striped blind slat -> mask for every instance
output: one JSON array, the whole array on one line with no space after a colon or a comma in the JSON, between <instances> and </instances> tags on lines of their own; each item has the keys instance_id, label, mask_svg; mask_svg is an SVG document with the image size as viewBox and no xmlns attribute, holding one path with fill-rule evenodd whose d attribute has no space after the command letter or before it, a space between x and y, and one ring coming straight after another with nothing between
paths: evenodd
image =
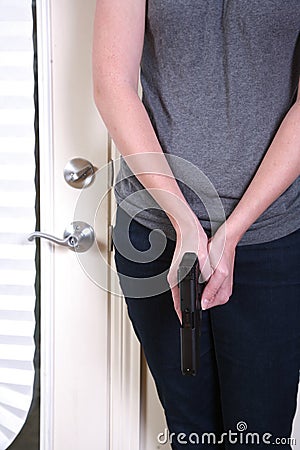
<instances>
[{"instance_id":1,"label":"striped blind slat","mask_svg":"<svg viewBox=\"0 0 300 450\"><path fill-rule=\"evenodd\" d=\"M35 162L34 151L35 143L34 120L34 77L33 70L32 13L30 0L0 0L0 449L7 449L21 429L26 419L32 399L34 376L33 360L35 348L34 340L35 320L34 310L35 306L35 246L27 241L27 235L35 229Z\"/></svg>"}]
</instances>

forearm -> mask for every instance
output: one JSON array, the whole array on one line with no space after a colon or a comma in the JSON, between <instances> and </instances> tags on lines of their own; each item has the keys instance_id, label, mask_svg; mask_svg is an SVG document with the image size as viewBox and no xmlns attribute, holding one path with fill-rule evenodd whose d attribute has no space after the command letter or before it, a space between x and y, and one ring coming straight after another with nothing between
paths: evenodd
<instances>
[{"instance_id":1,"label":"forearm","mask_svg":"<svg viewBox=\"0 0 300 450\"><path fill-rule=\"evenodd\" d=\"M289 187L300 174L300 100L298 95L298 100L289 111L282 123L277 133L248 188L238 204L228 219L226 224L227 236L237 244L245 232L268 207Z\"/></svg>"},{"instance_id":2,"label":"forearm","mask_svg":"<svg viewBox=\"0 0 300 450\"><path fill-rule=\"evenodd\" d=\"M195 218L180 189L168 164L144 106L138 96L134 87L125 82L104 82L95 91L95 100L99 111L117 147L131 169L143 185L151 194L155 200L167 214L176 231L181 227L190 224Z\"/></svg>"},{"instance_id":3,"label":"forearm","mask_svg":"<svg viewBox=\"0 0 300 450\"><path fill-rule=\"evenodd\" d=\"M97 0L94 24L93 53L93 72L94 98L99 111L117 147L132 171L160 206L168 215L176 230L180 222L196 220L195 216L186 201L175 179L162 150L143 104L137 94L138 78L140 64L142 55L145 30L146 0Z\"/></svg>"}]
</instances>

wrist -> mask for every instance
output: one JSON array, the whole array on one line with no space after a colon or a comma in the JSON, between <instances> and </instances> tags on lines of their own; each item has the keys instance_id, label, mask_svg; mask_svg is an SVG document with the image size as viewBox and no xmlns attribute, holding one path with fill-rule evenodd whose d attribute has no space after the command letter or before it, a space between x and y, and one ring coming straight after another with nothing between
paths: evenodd
<instances>
[{"instance_id":1,"label":"wrist","mask_svg":"<svg viewBox=\"0 0 300 450\"><path fill-rule=\"evenodd\" d=\"M237 222L233 220L229 217L223 226L227 227L225 228L226 238L226 242L228 245L236 247L246 231L247 230L242 227L242 224L238 224Z\"/></svg>"},{"instance_id":2,"label":"wrist","mask_svg":"<svg viewBox=\"0 0 300 450\"><path fill-rule=\"evenodd\" d=\"M175 230L177 236L195 235L195 239L198 238L203 239L207 239L206 233L202 227L199 220L195 214L192 211L187 214L183 216L174 218L174 217L170 218L172 224Z\"/></svg>"}]
</instances>

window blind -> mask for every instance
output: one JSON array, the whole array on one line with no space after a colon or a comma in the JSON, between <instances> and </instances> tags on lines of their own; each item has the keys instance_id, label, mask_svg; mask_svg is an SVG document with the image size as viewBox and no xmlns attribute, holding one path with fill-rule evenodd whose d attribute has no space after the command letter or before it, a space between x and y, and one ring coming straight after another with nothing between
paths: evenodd
<instances>
[{"instance_id":1,"label":"window blind","mask_svg":"<svg viewBox=\"0 0 300 450\"><path fill-rule=\"evenodd\" d=\"M5 449L9 446L21 429L26 419L32 399L34 376L33 360L35 348L34 340L35 320L34 310L35 306L35 245L28 243L27 238L28 234L35 230L35 160L34 151L35 143L34 120L34 84L33 61L34 54L32 36L33 24L31 6L31 0L0 0L0 448Z\"/></svg>"}]
</instances>

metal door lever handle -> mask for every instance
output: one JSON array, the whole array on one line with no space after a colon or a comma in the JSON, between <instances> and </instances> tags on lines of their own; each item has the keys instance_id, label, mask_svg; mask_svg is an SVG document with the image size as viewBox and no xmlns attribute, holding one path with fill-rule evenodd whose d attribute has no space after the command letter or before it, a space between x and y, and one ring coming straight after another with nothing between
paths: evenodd
<instances>
[{"instance_id":1,"label":"metal door lever handle","mask_svg":"<svg viewBox=\"0 0 300 450\"><path fill-rule=\"evenodd\" d=\"M80 221L76 221L71 223L69 227L64 231L63 239L58 238L49 234L38 231L33 233L28 236L28 240L32 241L36 238L43 238L52 242L59 245L67 247L73 251L81 253L86 252L93 244L95 237L94 231L92 227L88 224Z\"/></svg>"},{"instance_id":2,"label":"metal door lever handle","mask_svg":"<svg viewBox=\"0 0 300 450\"><path fill-rule=\"evenodd\" d=\"M56 237L49 234L37 231L29 235L28 239L29 241L33 241L36 238L43 238L59 245L65 246L67 247L68 246L68 242L70 238L68 237L64 239L62 239L56 238Z\"/></svg>"}]
</instances>

